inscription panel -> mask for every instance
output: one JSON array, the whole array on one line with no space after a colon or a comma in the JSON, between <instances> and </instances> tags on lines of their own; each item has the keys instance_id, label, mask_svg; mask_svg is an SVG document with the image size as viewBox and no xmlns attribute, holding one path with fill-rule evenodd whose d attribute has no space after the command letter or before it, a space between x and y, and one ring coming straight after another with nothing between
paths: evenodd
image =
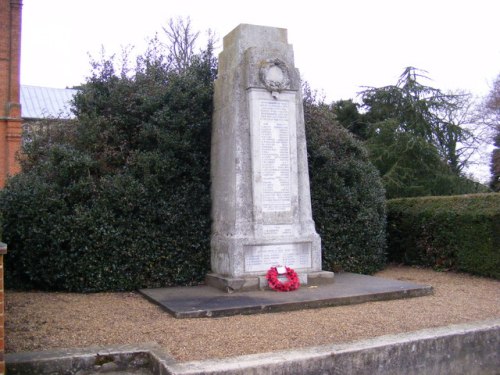
<instances>
[{"instance_id":1,"label":"inscription panel","mask_svg":"<svg viewBox=\"0 0 500 375\"><path fill-rule=\"evenodd\" d=\"M296 243L292 244L259 245L245 246L244 254L245 272L260 272L267 271L270 267L279 265L286 266L296 269L311 268L312 266L311 253L311 243Z\"/></svg>"},{"instance_id":2,"label":"inscription panel","mask_svg":"<svg viewBox=\"0 0 500 375\"><path fill-rule=\"evenodd\" d=\"M289 112L289 101L267 100L259 100L260 134L260 151L262 191L262 212L279 212L291 210L290 149Z\"/></svg>"},{"instance_id":3,"label":"inscription panel","mask_svg":"<svg viewBox=\"0 0 500 375\"><path fill-rule=\"evenodd\" d=\"M296 119L296 92L281 92L276 99L269 92L258 89L250 89L248 93L249 97L251 152L253 217L254 224L270 225L290 225L298 220L298 177ZM258 233L267 237L271 236L272 229L265 235L259 228Z\"/></svg>"},{"instance_id":4,"label":"inscription panel","mask_svg":"<svg viewBox=\"0 0 500 375\"><path fill-rule=\"evenodd\" d=\"M263 225L262 228L262 232L264 236L271 237L275 237L292 236L293 234L293 229L292 225Z\"/></svg>"}]
</instances>

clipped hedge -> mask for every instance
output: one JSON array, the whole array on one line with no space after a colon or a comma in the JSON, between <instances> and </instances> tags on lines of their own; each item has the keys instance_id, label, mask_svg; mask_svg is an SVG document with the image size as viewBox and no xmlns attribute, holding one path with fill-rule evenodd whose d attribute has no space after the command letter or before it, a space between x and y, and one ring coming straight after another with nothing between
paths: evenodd
<instances>
[{"instance_id":1,"label":"clipped hedge","mask_svg":"<svg viewBox=\"0 0 500 375\"><path fill-rule=\"evenodd\" d=\"M388 200L388 250L389 260L406 264L432 267L438 269L450 269L500 279L500 194L481 194L441 197L403 198Z\"/></svg>"}]
</instances>

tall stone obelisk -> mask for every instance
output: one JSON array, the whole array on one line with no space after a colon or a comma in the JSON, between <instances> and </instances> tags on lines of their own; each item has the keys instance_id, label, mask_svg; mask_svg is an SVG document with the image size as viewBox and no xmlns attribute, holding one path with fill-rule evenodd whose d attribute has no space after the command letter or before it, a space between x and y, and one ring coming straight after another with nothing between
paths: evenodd
<instances>
[{"instance_id":1,"label":"tall stone obelisk","mask_svg":"<svg viewBox=\"0 0 500 375\"><path fill-rule=\"evenodd\" d=\"M215 86L211 160L212 196L212 216L211 261L212 273L207 276L207 282L211 285L230 291L255 289L265 287L264 275L270 267L279 265L292 267L299 274L302 284L324 281L333 281L333 273L321 271L321 240L316 232L312 216L301 88L299 73L295 66L292 46L287 43L287 29L241 24L223 39L223 50L219 57L219 73Z\"/></svg>"}]
</instances>

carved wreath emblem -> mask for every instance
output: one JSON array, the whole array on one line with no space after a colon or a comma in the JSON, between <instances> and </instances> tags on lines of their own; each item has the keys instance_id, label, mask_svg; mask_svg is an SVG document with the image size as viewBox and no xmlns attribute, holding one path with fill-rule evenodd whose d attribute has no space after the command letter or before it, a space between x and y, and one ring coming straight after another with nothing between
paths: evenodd
<instances>
[{"instance_id":1,"label":"carved wreath emblem","mask_svg":"<svg viewBox=\"0 0 500 375\"><path fill-rule=\"evenodd\" d=\"M286 64L282 60L275 58L277 59L270 59L263 61L260 70L260 78L266 89L272 92L280 92L285 89L289 88L290 84L289 72Z\"/></svg>"}]
</instances>

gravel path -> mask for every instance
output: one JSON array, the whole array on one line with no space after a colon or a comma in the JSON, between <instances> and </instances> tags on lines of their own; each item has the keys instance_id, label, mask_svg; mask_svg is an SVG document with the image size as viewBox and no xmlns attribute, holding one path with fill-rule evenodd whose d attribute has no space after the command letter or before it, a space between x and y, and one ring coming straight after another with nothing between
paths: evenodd
<instances>
[{"instance_id":1,"label":"gravel path","mask_svg":"<svg viewBox=\"0 0 500 375\"><path fill-rule=\"evenodd\" d=\"M409 299L289 312L215 318L176 319L135 293L110 293L88 294L27 292L6 291L6 352L40 351L48 349L156 342L179 361L199 360L353 341L388 334L402 333L427 328L500 317L500 281L460 274L397 266L390 266L376 276L433 285L435 295Z\"/></svg>"}]
</instances>

